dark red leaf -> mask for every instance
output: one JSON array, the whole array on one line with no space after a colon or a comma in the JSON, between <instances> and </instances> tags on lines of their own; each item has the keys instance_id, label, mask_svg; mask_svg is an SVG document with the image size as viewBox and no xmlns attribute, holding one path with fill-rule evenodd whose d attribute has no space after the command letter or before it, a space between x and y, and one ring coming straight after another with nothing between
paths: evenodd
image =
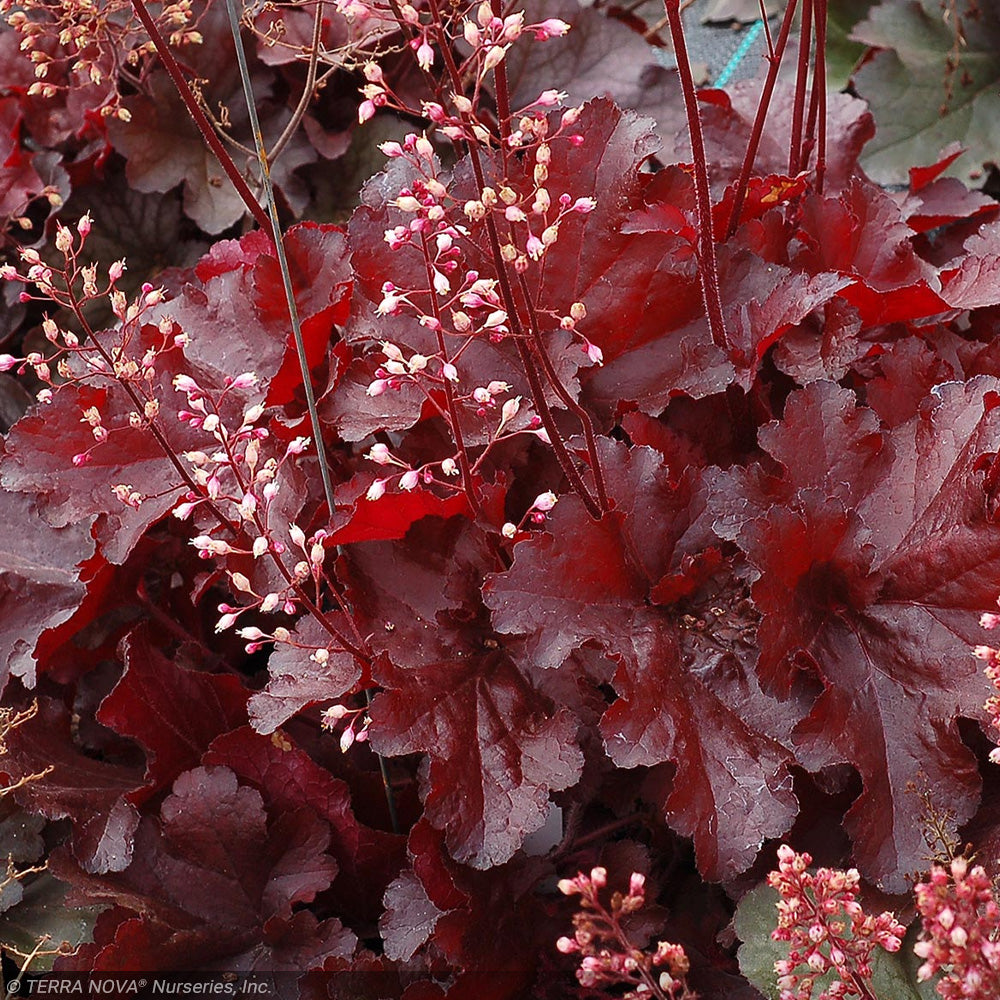
<instances>
[{"instance_id":1,"label":"dark red leaf","mask_svg":"<svg viewBox=\"0 0 1000 1000\"><path fill-rule=\"evenodd\" d=\"M892 892L905 889L904 873L917 867L924 847L920 831L920 798L903 792L909 782L927 781L932 789L948 787L948 802L958 824L973 813L980 788L974 757L958 737L956 715L979 716L987 687L968 651L978 635L971 609L989 606L1000 556L1000 547L975 462L996 444L998 414L984 403L997 382L982 376L965 385L950 383L935 389L935 399L889 437L876 432L875 416L850 408L848 394L827 383L810 387L795 401L797 418L771 426L761 443L785 465L792 509L777 505L739 529L738 540L760 573L752 594L764 617L759 632L762 679L784 691L792 691L800 669L818 677L825 690L794 734L797 760L811 770L846 761L857 767L865 787L846 818L861 868ZM850 442L869 442L846 457Z\"/></svg>"},{"instance_id":2,"label":"dark red leaf","mask_svg":"<svg viewBox=\"0 0 1000 1000\"><path fill-rule=\"evenodd\" d=\"M528 834L540 827L546 818L549 793L571 786L579 777L583 759L576 742L577 722L570 711L548 709L514 665L502 653L490 652L408 669L380 663L377 681L386 689L372 703L372 743L377 752L391 756L419 752L428 754L429 764L421 781L425 816L443 832L452 857L481 870L510 860Z\"/></svg>"},{"instance_id":3,"label":"dark red leaf","mask_svg":"<svg viewBox=\"0 0 1000 1000\"><path fill-rule=\"evenodd\" d=\"M251 696L249 703L250 717L255 729L262 733L271 733L304 708L319 702L331 702L348 692L361 677L362 668L353 655L343 650L329 632L312 615L306 614L291 632L290 642L277 644L268 661L269 683L263 690ZM323 664L312 657L317 649L328 650L328 658ZM346 627L342 616L329 616L342 630Z\"/></svg>"},{"instance_id":4,"label":"dark red leaf","mask_svg":"<svg viewBox=\"0 0 1000 1000\"><path fill-rule=\"evenodd\" d=\"M8 526L0 552L0 612L4 625L0 647L0 691L5 687L9 675L20 677L27 687L33 687L36 679L36 647L42 634L69 620L86 597L86 583L80 579L80 565L94 553L94 542L90 535L93 518L87 516L58 528L51 527L42 520L36 500L28 495L4 490L0 492L0 522Z\"/></svg>"},{"instance_id":5,"label":"dark red leaf","mask_svg":"<svg viewBox=\"0 0 1000 1000\"><path fill-rule=\"evenodd\" d=\"M269 815L259 791L242 784L229 768L199 767L180 776L161 807L159 818L145 817L138 828L133 864L118 875L100 878L77 873L62 859L56 874L91 893L96 893L142 916L121 921L111 941L82 948L74 966L102 970L127 968L130 961L146 971L222 967L235 971L303 971L302 960L317 968L329 956L347 957L352 953L357 939L334 919L319 924L308 914L304 921L293 916L295 906L311 901L330 884L338 868L326 851L331 836L327 825L306 808ZM289 949L289 921L299 924L293 947Z\"/></svg>"},{"instance_id":6,"label":"dark red leaf","mask_svg":"<svg viewBox=\"0 0 1000 1000\"><path fill-rule=\"evenodd\" d=\"M751 865L765 838L781 836L789 828L797 812L797 801L791 789L790 752L778 742L775 723L783 713L756 690L750 669L753 649L745 639L740 650L744 665L706 636L704 643L683 641L674 626L658 615L638 613L633 619L629 644L620 646L621 665L611 682L619 696L600 721L608 756L622 768L673 762L677 769L672 791L663 804L668 823L681 834L693 838L700 872L711 882L734 877ZM780 729L790 729L787 717Z\"/></svg>"},{"instance_id":7,"label":"dark red leaf","mask_svg":"<svg viewBox=\"0 0 1000 1000\"><path fill-rule=\"evenodd\" d=\"M468 500L463 492L442 498L426 489L394 492L378 500L372 501L366 498L367 491L377 477L363 473L337 488L335 495L336 511L332 522L333 527L328 540L331 544L344 545L355 542L401 539L415 522L429 516L445 519L470 512Z\"/></svg>"},{"instance_id":8,"label":"dark red leaf","mask_svg":"<svg viewBox=\"0 0 1000 1000\"><path fill-rule=\"evenodd\" d=\"M235 677L202 673L184 669L153 645L148 627L140 627L127 636L120 649L126 669L114 690L101 702L97 720L120 734L136 739L147 752L146 787L129 799L137 804L173 782L180 773L197 764L213 738L246 722L247 691Z\"/></svg>"},{"instance_id":9,"label":"dark red leaf","mask_svg":"<svg viewBox=\"0 0 1000 1000\"><path fill-rule=\"evenodd\" d=\"M205 764L226 766L243 781L261 791L270 814L279 814L304 808L310 810L330 827L330 844L326 851L337 861L337 874L327 894L345 921L374 922L380 913L382 893L403 862L404 846L402 837L370 828L357 820L348 785L315 761L303 750L260 735L246 726L217 738L204 758Z\"/></svg>"}]
</instances>

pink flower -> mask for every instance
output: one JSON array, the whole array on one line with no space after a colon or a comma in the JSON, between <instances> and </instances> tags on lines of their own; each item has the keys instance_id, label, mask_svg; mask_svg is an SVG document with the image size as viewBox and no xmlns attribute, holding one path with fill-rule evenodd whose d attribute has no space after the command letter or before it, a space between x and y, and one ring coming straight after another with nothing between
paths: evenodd
<instances>
[{"instance_id":1,"label":"pink flower","mask_svg":"<svg viewBox=\"0 0 1000 1000\"><path fill-rule=\"evenodd\" d=\"M571 26L566 22L557 18L550 18L540 23L530 26L534 32L537 40L546 40L555 37L560 37L564 35L569 31Z\"/></svg>"},{"instance_id":2,"label":"pink flower","mask_svg":"<svg viewBox=\"0 0 1000 1000\"><path fill-rule=\"evenodd\" d=\"M432 47L429 43L426 35L423 35L419 44L416 50L418 64L422 70L428 71L434 63L434 51Z\"/></svg>"}]
</instances>

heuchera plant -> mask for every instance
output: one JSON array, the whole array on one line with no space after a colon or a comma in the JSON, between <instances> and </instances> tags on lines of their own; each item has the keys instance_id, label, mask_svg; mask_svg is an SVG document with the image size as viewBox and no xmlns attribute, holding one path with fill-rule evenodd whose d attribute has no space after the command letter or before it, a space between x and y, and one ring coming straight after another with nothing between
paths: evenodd
<instances>
[{"instance_id":1,"label":"heuchera plant","mask_svg":"<svg viewBox=\"0 0 1000 1000\"><path fill-rule=\"evenodd\" d=\"M604 96L572 105L543 55L572 39L573 5L354 1L245 10L249 56L233 40L220 2L149 9L134 0L138 27L112 4L80 34L70 4L19 6L0 45L12 81L0 102L12 146L2 210L22 235L3 266L4 385L23 411L3 440L0 667L15 725L5 732L3 822L34 832L17 850L62 926L83 906L94 924L58 969L293 971L332 997L341 972L357 993L388 998L587 996L612 973L668 996L753 997L724 931L768 841L804 841L829 864L817 884L850 918L860 877L894 895L925 865L917 784L947 810L952 833L971 821L987 840L997 825L980 801L988 761L972 722L987 723L990 684L969 655L1000 578L997 486L1000 475L1000 222L995 201L943 175L961 150L913 167L906 191L882 190L857 165L874 125L863 101L825 91L826 0L806 2L793 83L777 79L797 4L770 39L765 83L696 91L676 0L664 9L678 64L678 135ZM381 124L380 160L346 226L288 218L335 199L319 157L335 158ZM903 928L880 917L823 951L792 941L809 968L832 962L846 990L864 970L871 940L894 946ZM571 939L565 878L587 914ZM928 974L962 962L928 946ZM631 886L606 908L597 895L605 883ZM253 170L255 140L269 149L262 174ZM240 76L260 107L246 117ZM98 93L70 86L85 71Z\"/></svg>"}]
</instances>

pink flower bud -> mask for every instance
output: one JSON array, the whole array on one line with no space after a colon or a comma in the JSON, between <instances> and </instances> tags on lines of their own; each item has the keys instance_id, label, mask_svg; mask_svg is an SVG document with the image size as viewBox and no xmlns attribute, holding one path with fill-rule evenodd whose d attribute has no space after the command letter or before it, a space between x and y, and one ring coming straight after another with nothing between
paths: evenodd
<instances>
[{"instance_id":1,"label":"pink flower bud","mask_svg":"<svg viewBox=\"0 0 1000 1000\"><path fill-rule=\"evenodd\" d=\"M537 496L531 508L540 511L549 511L554 507L558 500L557 496L552 491L547 491Z\"/></svg>"},{"instance_id":2,"label":"pink flower bud","mask_svg":"<svg viewBox=\"0 0 1000 1000\"><path fill-rule=\"evenodd\" d=\"M222 616L217 623L215 627L215 632L220 633L230 628L236 622L238 615L231 613Z\"/></svg>"},{"instance_id":3,"label":"pink flower bud","mask_svg":"<svg viewBox=\"0 0 1000 1000\"><path fill-rule=\"evenodd\" d=\"M570 25L566 22L557 18L549 18L540 23L530 26L534 32L537 40L546 40L555 37L560 37L566 34L570 29Z\"/></svg>"},{"instance_id":4,"label":"pink flower bud","mask_svg":"<svg viewBox=\"0 0 1000 1000\"><path fill-rule=\"evenodd\" d=\"M0 372L5 372L10 370L16 366L20 360L9 354L0 354Z\"/></svg>"},{"instance_id":5,"label":"pink flower bud","mask_svg":"<svg viewBox=\"0 0 1000 1000\"><path fill-rule=\"evenodd\" d=\"M384 495L385 491L385 486L386 480L379 479L374 481L369 488L366 494L366 499L369 501L376 501Z\"/></svg>"},{"instance_id":6,"label":"pink flower bud","mask_svg":"<svg viewBox=\"0 0 1000 1000\"><path fill-rule=\"evenodd\" d=\"M419 473L414 470L409 470L401 476L399 483L400 488L407 491L414 489L418 485L419 479Z\"/></svg>"},{"instance_id":7,"label":"pink flower bud","mask_svg":"<svg viewBox=\"0 0 1000 1000\"><path fill-rule=\"evenodd\" d=\"M434 63L434 51L427 39L426 35L424 35L417 46L416 51L418 64L422 70L428 71Z\"/></svg>"}]
</instances>

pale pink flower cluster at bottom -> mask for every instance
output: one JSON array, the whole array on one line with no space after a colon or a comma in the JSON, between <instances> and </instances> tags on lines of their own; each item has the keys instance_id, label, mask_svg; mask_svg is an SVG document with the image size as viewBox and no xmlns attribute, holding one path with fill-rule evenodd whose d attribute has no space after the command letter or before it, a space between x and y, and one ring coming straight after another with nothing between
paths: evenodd
<instances>
[{"instance_id":1,"label":"pale pink flower cluster at bottom","mask_svg":"<svg viewBox=\"0 0 1000 1000\"><path fill-rule=\"evenodd\" d=\"M923 982L941 971L945 973L935 987L943 1000L996 1000L1000 995L1000 912L994 892L992 881L981 865L970 868L966 858L960 856L952 860L949 869L935 864L927 881L916 885L914 892L923 927L921 938L915 946L915 954L925 961L918 971L918 979Z\"/></svg>"}]
</instances>

